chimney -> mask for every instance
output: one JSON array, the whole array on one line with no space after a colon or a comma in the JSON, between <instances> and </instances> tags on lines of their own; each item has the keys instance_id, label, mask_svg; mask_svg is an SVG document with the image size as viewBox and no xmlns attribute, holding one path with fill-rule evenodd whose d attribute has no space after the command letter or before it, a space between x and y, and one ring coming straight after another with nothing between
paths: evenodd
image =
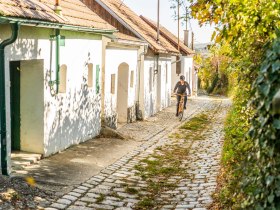
<instances>
[{"instance_id":1,"label":"chimney","mask_svg":"<svg viewBox=\"0 0 280 210\"><path fill-rule=\"evenodd\" d=\"M189 46L188 47L189 44L189 30L184 30L184 43L188 48Z\"/></svg>"},{"instance_id":2,"label":"chimney","mask_svg":"<svg viewBox=\"0 0 280 210\"><path fill-rule=\"evenodd\" d=\"M62 9L60 5L61 0L55 0L55 8L54 9L55 13L59 15L60 16L62 16Z\"/></svg>"}]
</instances>

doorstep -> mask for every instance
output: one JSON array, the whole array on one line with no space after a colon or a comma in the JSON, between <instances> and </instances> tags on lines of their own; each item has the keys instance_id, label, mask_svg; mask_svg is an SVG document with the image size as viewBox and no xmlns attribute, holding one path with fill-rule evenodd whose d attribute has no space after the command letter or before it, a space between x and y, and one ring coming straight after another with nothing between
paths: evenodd
<instances>
[{"instance_id":1,"label":"doorstep","mask_svg":"<svg viewBox=\"0 0 280 210\"><path fill-rule=\"evenodd\" d=\"M20 171L24 169L24 167L31 165L38 162L38 161L42 159L43 155L42 154L32 153L20 151L12 151L11 156L12 173L14 173Z\"/></svg>"}]
</instances>

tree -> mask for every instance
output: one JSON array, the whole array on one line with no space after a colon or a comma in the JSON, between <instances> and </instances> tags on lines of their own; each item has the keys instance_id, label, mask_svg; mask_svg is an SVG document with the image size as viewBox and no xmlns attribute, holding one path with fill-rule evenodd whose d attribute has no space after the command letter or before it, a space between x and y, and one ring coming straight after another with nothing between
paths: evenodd
<instances>
[{"instance_id":1,"label":"tree","mask_svg":"<svg viewBox=\"0 0 280 210\"><path fill-rule=\"evenodd\" d=\"M221 94L227 94L228 86L228 74L227 70L230 63L230 59L227 55L229 50L228 45L214 45L210 48L209 53L209 55L201 60L200 66L199 76L201 83L201 88L205 89L208 93Z\"/></svg>"},{"instance_id":2,"label":"tree","mask_svg":"<svg viewBox=\"0 0 280 210\"><path fill-rule=\"evenodd\" d=\"M270 111L271 107L271 101L276 88L280 88L278 79L280 71L279 58L279 36L277 39L277 30L280 26L280 0L191 0L191 16L198 19L201 25L206 24L217 24L216 30L212 36L214 40L222 46L228 43L230 51L228 55L231 59L231 63L228 67L229 77L235 81L235 85L234 104L229 116L230 121L226 128L226 138L223 158L226 166L231 169L225 171L229 173L225 179L225 183L228 193L224 196L226 208L235 209L280 209L280 179L279 174L280 166L279 151L280 153L279 142L275 140L280 138L279 134L280 124L279 116L272 116ZM246 135L249 129L251 124L250 136ZM272 40L276 40L273 45ZM272 46L269 50L267 46ZM253 103L248 103L248 101L253 101Z\"/></svg>"}]
</instances>

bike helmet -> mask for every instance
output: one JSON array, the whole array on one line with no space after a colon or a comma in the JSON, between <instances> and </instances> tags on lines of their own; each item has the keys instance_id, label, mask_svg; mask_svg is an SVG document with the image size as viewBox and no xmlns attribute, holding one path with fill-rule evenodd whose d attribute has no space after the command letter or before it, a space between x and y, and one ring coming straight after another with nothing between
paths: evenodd
<instances>
[{"instance_id":1,"label":"bike helmet","mask_svg":"<svg viewBox=\"0 0 280 210\"><path fill-rule=\"evenodd\" d=\"M180 78L180 80L185 80L185 76L183 75L181 75Z\"/></svg>"}]
</instances>

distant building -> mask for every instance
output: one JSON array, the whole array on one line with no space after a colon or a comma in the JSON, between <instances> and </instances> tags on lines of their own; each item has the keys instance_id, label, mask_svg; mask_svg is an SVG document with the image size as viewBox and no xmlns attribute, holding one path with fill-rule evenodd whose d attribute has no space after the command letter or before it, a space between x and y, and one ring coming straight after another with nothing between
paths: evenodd
<instances>
[{"instance_id":1,"label":"distant building","mask_svg":"<svg viewBox=\"0 0 280 210\"><path fill-rule=\"evenodd\" d=\"M105 92L106 96L104 101L105 109L104 117L105 125L112 127L117 127L117 122L125 122L125 117L119 118L120 113L124 116L132 112L135 106L139 115L144 119L153 115L164 108L168 107L171 103L170 97L171 95L171 73L172 57L179 55L179 51L162 36L159 36L159 40L157 40L157 32L151 27L134 12L129 8L120 0L82 0L85 4L106 21L118 29L120 33L138 40L147 45L146 50L142 53L138 51L136 60L137 64L129 65L135 73L135 80L137 83L137 91L134 91L134 97L129 98L130 102L127 112L123 107L125 99L121 97L124 94L118 94L113 97L111 93ZM113 82L109 75L111 74L115 74L114 79L118 81L120 86L128 85L123 83L125 77L127 78L128 74L123 76L121 75L123 68L113 71L113 67L112 58L120 57L120 53L116 52L114 55L108 54L109 59L105 69L108 80L109 86ZM122 112L118 111L115 107L122 107ZM135 58L125 56L130 61ZM136 105L132 106L135 101L136 99ZM114 115L116 112L116 118Z\"/></svg>"},{"instance_id":2,"label":"distant building","mask_svg":"<svg viewBox=\"0 0 280 210\"><path fill-rule=\"evenodd\" d=\"M193 59L195 52L189 48L184 44L184 41L180 40L179 43L180 54L178 57L174 56L172 58L171 87L172 91L176 84L179 80L180 75L184 75L185 76L185 80L190 84L191 93L189 94L196 95L197 93L197 80L198 82L197 72L195 69ZM164 27L165 26L160 25L160 33L174 48L178 48L178 38L174 34ZM155 30L157 30L157 23L145 17L141 16L142 19L147 23Z\"/></svg>"},{"instance_id":3,"label":"distant building","mask_svg":"<svg viewBox=\"0 0 280 210\"><path fill-rule=\"evenodd\" d=\"M209 53L209 49L212 44L213 46L213 43L209 42L207 43L203 43L195 44L194 47L195 52L202 55L203 56L207 57Z\"/></svg>"}]
</instances>

